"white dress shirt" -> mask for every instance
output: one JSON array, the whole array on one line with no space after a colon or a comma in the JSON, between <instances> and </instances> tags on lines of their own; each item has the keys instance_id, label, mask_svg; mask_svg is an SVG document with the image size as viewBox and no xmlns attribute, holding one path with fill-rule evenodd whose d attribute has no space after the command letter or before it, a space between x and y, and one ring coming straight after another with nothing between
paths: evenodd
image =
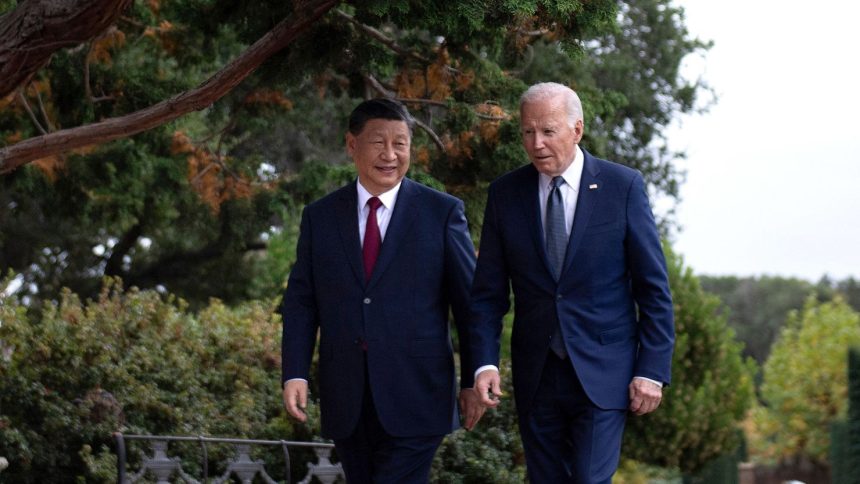
<instances>
[{"instance_id":1,"label":"white dress shirt","mask_svg":"<svg viewBox=\"0 0 860 484\"><path fill-rule=\"evenodd\" d=\"M565 230L568 237L571 233L577 202L584 162L584 156L577 144L574 160L561 175L565 183L559 186L563 202L565 221ZM538 183L539 198L542 227L546 228L546 210L547 200L552 187L552 183L553 177L540 172Z\"/></svg>"},{"instance_id":2,"label":"white dress shirt","mask_svg":"<svg viewBox=\"0 0 860 484\"><path fill-rule=\"evenodd\" d=\"M402 181L390 190L378 195L378 197L382 203L377 210L377 220L381 237L383 241L386 233L396 201L397 195L401 186ZM368 214L370 209L366 202L374 195L370 194L357 180L358 204L358 216L359 239L363 247L364 236L366 231L366 225Z\"/></svg>"}]
</instances>

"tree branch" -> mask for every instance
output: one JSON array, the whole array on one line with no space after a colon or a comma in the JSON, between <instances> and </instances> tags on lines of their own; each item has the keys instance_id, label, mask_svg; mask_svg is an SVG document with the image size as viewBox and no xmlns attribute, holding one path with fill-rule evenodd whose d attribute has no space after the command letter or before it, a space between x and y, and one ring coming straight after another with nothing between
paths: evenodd
<instances>
[{"instance_id":1,"label":"tree branch","mask_svg":"<svg viewBox=\"0 0 860 484\"><path fill-rule=\"evenodd\" d=\"M363 74L364 77L368 85L385 97L391 99L396 99L393 93L385 89L374 76L367 74ZM442 153L446 153L445 147L443 143L436 133L429 126L417 119L413 117L415 124L427 133L438 147Z\"/></svg>"},{"instance_id":2,"label":"tree branch","mask_svg":"<svg viewBox=\"0 0 860 484\"><path fill-rule=\"evenodd\" d=\"M43 135L47 133L44 127L40 123L31 108L24 94L24 90L20 89L17 94L19 100L29 115L31 119L38 129Z\"/></svg>"},{"instance_id":3,"label":"tree branch","mask_svg":"<svg viewBox=\"0 0 860 484\"><path fill-rule=\"evenodd\" d=\"M370 37L377 40L384 45L393 51L403 56L411 57L428 64L433 63L430 60L411 50L399 46L394 39L392 39L373 27L360 23L353 17L339 9L334 10L337 15L353 24Z\"/></svg>"},{"instance_id":4,"label":"tree branch","mask_svg":"<svg viewBox=\"0 0 860 484\"><path fill-rule=\"evenodd\" d=\"M134 246L141 235L143 228L143 223L139 221L127 232L123 236L111 250L111 254L105 266L104 273L107 276L111 276L122 275L122 269L123 259Z\"/></svg>"},{"instance_id":5,"label":"tree branch","mask_svg":"<svg viewBox=\"0 0 860 484\"><path fill-rule=\"evenodd\" d=\"M63 48L72 47L93 38L114 22L121 12L131 4L132 0L23 0L13 9L0 17L0 98L4 97L26 82L43 66L49 61L54 52Z\"/></svg>"},{"instance_id":6,"label":"tree branch","mask_svg":"<svg viewBox=\"0 0 860 484\"><path fill-rule=\"evenodd\" d=\"M48 131L51 132L55 130L54 126L51 122L47 112L43 103L41 95L37 87L32 85L32 82L30 85L33 89L35 91L40 111L45 122L45 125Z\"/></svg>"},{"instance_id":7,"label":"tree branch","mask_svg":"<svg viewBox=\"0 0 860 484\"><path fill-rule=\"evenodd\" d=\"M192 111L204 109L228 93L267 59L291 43L325 13L334 7L338 0L310 0L296 3L296 10L292 16L282 21L244 52L199 86L142 110L123 116L88 125L58 131L26 140L0 150L0 174L7 174L22 165L39 158L85 146L127 137L166 123Z\"/></svg>"},{"instance_id":8,"label":"tree branch","mask_svg":"<svg viewBox=\"0 0 860 484\"><path fill-rule=\"evenodd\" d=\"M409 104L409 103L430 105L447 108L448 106L446 103L439 101L425 99L409 98L397 98L397 100L403 103Z\"/></svg>"}]
</instances>

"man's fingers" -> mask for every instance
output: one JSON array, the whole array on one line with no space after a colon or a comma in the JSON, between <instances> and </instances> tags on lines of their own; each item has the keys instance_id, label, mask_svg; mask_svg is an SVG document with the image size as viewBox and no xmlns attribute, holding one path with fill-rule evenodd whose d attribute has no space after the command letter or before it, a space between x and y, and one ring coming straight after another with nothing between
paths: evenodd
<instances>
[{"instance_id":1,"label":"man's fingers","mask_svg":"<svg viewBox=\"0 0 860 484\"><path fill-rule=\"evenodd\" d=\"M497 380L494 379L483 385L479 392L482 404L489 407L494 407L498 405L501 394L500 388Z\"/></svg>"},{"instance_id":2,"label":"man's fingers","mask_svg":"<svg viewBox=\"0 0 860 484\"><path fill-rule=\"evenodd\" d=\"M466 421L466 426L467 430L472 430L481 418L484 412L484 407L479 405L475 405L470 411Z\"/></svg>"},{"instance_id":3,"label":"man's fingers","mask_svg":"<svg viewBox=\"0 0 860 484\"><path fill-rule=\"evenodd\" d=\"M502 392L500 384L500 378L497 377L491 380L491 387L493 395L496 397L500 397L502 396Z\"/></svg>"},{"instance_id":4,"label":"man's fingers","mask_svg":"<svg viewBox=\"0 0 860 484\"><path fill-rule=\"evenodd\" d=\"M629 388L630 398L630 403L629 407L630 411L637 415L644 415L657 409L662 399L662 389L658 386L650 382L639 379L634 379Z\"/></svg>"},{"instance_id":5,"label":"man's fingers","mask_svg":"<svg viewBox=\"0 0 860 484\"><path fill-rule=\"evenodd\" d=\"M636 397L634 397L631 401L629 407L630 411L638 415L643 403L643 399Z\"/></svg>"},{"instance_id":6,"label":"man's fingers","mask_svg":"<svg viewBox=\"0 0 860 484\"><path fill-rule=\"evenodd\" d=\"M498 400L491 399L489 394L487 390L481 391L480 398L481 404L490 407L494 407L498 405Z\"/></svg>"},{"instance_id":7,"label":"man's fingers","mask_svg":"<svg viewBox=\"0 0 860 484\"><path fill-rule=\"evenodd\" d=\"M477 422L477 418L476 413L471 407L467 413L464 425L466 429L471 431L474 427Z\"/></svg>"},{"instance_id":8,"label":"man's fingers","mask_svg":"<svg viewBox=\"0 0 860 484\"><path fill-rule=\"evenodd\" d=\"M299 391L298 394L298 406L303 410L307 408L307 391Z\"/></svg>"},{"instance_id":9,"label":"man's fingers","mask_svg":"<svg viewBox=\"0 0 860 484\"><path fill-rule=\"evenodd\" d=\"M468 430L472 430L479 421L485 410L485 408L481 402L477 392L473 387L461 390L459 397L459 401L464 420L463 426Z\"/></svg>"},{"instance_id":10,"label":"man's fingers","mask_svg":"<svg viewBox=\"0 0 860 484\"><path fill-rule=\"evenodd\" d=\"M307 416L303 410L307 404L307 384L303 382L288 381L285 385L283 392L283 397L286 410L291 416L301 422L306 422Z\"/></svg>"}]
</instances>

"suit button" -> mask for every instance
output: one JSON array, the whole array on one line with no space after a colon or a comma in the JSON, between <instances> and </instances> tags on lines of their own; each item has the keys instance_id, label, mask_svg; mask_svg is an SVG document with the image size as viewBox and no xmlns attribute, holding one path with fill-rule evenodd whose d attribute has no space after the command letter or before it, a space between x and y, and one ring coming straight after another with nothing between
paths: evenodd
<instances>
[{"instance_id":1,"label":"suit button","mask_svg":"<svg viewBox=\"0 0 860 484\"><path fill-rule=\"evenodd\" d=\"M369 298L364 298L364 301L363 299L364 304L370 304L371 302L371 298L367 297Z\"/></svg>"},{"instance_id":2,"label":"suit button","mask_svg":"<svg viewBox=\"0 0 860 484\"><path fill-rule=\"evenodd\" d=\"M559 295L556 296L557 301L558 300L562 300L563 298L563 296L559 294Z\"/></svg>"}]
</instances>

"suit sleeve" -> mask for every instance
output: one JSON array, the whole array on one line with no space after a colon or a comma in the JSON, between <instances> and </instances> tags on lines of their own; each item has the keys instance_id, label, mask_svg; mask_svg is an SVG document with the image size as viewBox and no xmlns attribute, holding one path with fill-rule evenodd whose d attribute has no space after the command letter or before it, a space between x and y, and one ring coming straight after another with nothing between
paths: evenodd
<instances>
[{"instance_id":1,"label":"suit sleeve","mask_svg":"<svg viewBox=\"0 0 860 484\"><path fill-rule=\"evenodd\" d=\"M458 201L450 211L446 225L445 272L445 284L460 342L461 388L469 388L473 386L472 364L469 328L472 322L469 301L469 292L472 284L476 259L474 246L469 231L462 201Z\"/></svg>"},{"instance_id":2,"label":"suit sleeve","mask_svg":"<svg viewBox=\"0 0 860 484\"><path fill-rule=\"evenodd\" d=\"M499 366L500 342L503 318L510 308L510 291L509 272L504 253L503 241L498 218L495 190L490 186L484 218L478 260L472 290L472 309L474 322L470 327L470 337L472 365L472 372L485 365Z\"/></svg>"},{"instance_id":3,"label":"suit sleeve","mask_svg":"<svg viewBox=\"0 0 860 484\"><path fill-rule=\"evenodd\" d=\"M628 229L626 243L627 256L631 275L633 296L638 308L639 316L638 333L640 346L634 375L670 384L671 377L671 366L674 343L674 326L673 307L665 260L659 235L641 175L637 173L629 189L627 208L627 223Z\"/></svg>"},{"instance_id":4,"label":"suit sleeve","mask_svg":"<svg viewBox=\"0 0 860 484\"><path fill-rule=\"evenodd\" d=\"M291 271L281 305L282 326L282 383L293 378L309 379L310 368L317 335L318 323L312 271L312 238L310 217L307 207L302 212L299 237L296 250L296 261Z\"/></svg>"}]
</instances>

